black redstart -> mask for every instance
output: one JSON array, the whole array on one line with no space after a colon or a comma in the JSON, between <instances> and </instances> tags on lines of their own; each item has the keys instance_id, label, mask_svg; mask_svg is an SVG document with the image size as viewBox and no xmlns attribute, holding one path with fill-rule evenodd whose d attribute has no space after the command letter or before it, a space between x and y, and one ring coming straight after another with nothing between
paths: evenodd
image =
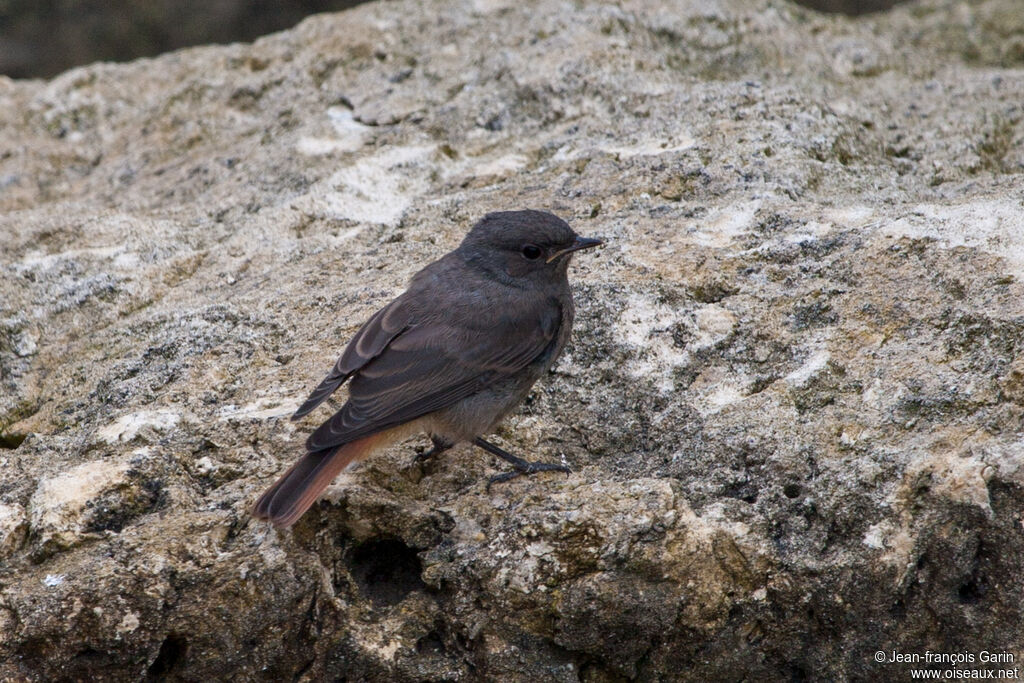
<instances>
[{"instance_id":1,"label":"black redstart","mask_svg":"<svg viewBox=\"0 0 1024 683\"><path fill-rule=\"evenodd\" d=\"M258 499L252 514L281 528L293 524L313 503L341 470L382 448L423 430L430 435L434 448L422 457L435 455L465 440L510 462L516 471L492 478L491 483L539 471L569 471L565 466L525 461L481 439L524 399L535 381L551 367L570 336L575 311L566 273L573 252L601 244L601 240L579 237L566 222L547 212L527 210L489 213L472 228L458 248L422 269L413 277L407 291L372 316L349 343L331 371L291 419L299 419L313 410L349 379L349 400L306 440L307 453Z\"/></svg>"}]
</instances>

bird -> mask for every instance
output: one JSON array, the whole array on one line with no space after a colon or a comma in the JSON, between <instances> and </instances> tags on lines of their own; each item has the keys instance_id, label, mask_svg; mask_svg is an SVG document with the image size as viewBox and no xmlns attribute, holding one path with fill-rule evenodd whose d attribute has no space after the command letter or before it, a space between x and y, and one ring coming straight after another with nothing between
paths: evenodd
<instances>
[{"instance_id":1,"label":"bird","mask_svg":"<svg viewBox=\"0 0 1024 683\"><path fill-rule=\"evenodd\" d=\"M565 465L526 461L483 439L525 399L534 383L551 368L569 340L574 318L574 305L567 272L573 254L603 244L601 239L578 236L563 219L543 210L489 212L471 228L457 248L415 273L406 291L371 316L351 339L329 373L291 417L295 421L309 414L348 381L348 401L306 439L306 453L255 502L250 514L277 527L289 527L307 511L336 476L348 466L414 434L427 432L433 447L418 457L427 459L466 441L511 463L514 471L492 477L487 485L542 471L570 471Z\"/></svg>"}]
</instances>

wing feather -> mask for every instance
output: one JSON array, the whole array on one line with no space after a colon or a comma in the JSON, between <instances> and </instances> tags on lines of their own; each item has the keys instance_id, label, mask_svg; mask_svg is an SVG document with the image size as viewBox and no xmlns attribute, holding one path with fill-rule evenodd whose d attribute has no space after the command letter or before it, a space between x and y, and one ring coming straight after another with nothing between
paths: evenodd
<instances>
[{"instance_id":1,"label":"wing feather","mask_svg":"<svg viewBox=\"0 0 1024 683\"><path fill-rule=\"evenodd\" d=\"M311 452L331 448L409 421L449 406L504 378L510 377L544 354L555 343L561 315L560 306L549 301L534 308L532 315L504 317L490 327L464 327L445 321L411 325L402 333L393 337L382 351L352 374L348 403L309 437L307 447Z\"/></svg>"},{"instance_id":2,"label":"wing feather","mask_svg":"<svg viewBox=\"0 0 1024 683\"><path fill-rule=\"evenodd\" d=\"M310 413L332 394L355 372L371 361L385 349L389 343L408 329L409 321L408 310L403 301L404 297L399 297L373 315L359 330L347 346L330 372L291 417L296 420Z\"/></svg>"}]
</instances>

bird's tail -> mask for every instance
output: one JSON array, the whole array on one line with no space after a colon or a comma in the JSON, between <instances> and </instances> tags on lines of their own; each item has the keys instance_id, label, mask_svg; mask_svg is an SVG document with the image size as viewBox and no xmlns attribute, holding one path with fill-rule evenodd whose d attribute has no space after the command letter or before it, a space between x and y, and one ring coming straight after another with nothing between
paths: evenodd
<instances>
[{"instance_id":1,"label":"bird's tail","mask_svg":"<svg viewBox=\"0 0 1024 683\"><path fill-rule=\"evenodd\" d=\"M252 514L255 518L268 520L276 527L288 527L307 511L338 474L350 464L363 459L383 444L385 434L375 434L340 446L334 449L307 453L276 481L259 499L252 508Z\"/></svg>"}]
</instances>

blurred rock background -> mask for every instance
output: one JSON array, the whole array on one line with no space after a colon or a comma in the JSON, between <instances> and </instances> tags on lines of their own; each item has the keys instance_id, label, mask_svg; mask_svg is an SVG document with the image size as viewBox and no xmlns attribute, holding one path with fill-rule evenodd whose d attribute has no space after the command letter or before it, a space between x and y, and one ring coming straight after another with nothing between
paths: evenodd
<instances>
[{"instance_id":1,"label":"blurred rock background","mask_svg":"<svg viewBox=\"0 0 1024 683\"><path fill-rule=\"evenodd\" d=\"M923 0L859 18L823 14L780 0L634 0L611 5L495 0L392 0L316 16L252 43L196 47L122 64L88 63L46 81L0 78L0 680L371 680L375 681L908 680L906 667L875 662L876 651L1024 653L1024 38L1020 0ZM572 266L578 318L571 347L494 438L514 452L572 465L573 472L483 486L504 465L466 446L419 465L414 437L345 474L292 530L278 532L247 517L251 502L296 456L316 420L287 420L359 325L422 265L452 248L483 212L518 207L548 208L607 244Z\"/></svg>"},{"instance_id":2,"label":"blurred rock background","mask_svg":"<svg viewBox=\"0 0 1024 683\"><path fill-rule=\"evenodd\" d=\"M366 0L290 0L272 1L214 0L186 3L169 0L103 2L99 0L0 0L0 74L15 78L48 78L74 66L97 61L123 61L150 56L193 45L250 41L261 35L291 27L309 14L345 9ZM801 4L820 11L854 15L883 10L905 0L802 0Z\"/></svg>"},{"instance_id":3,"label":"blurred rock background","mask_svg":"<svg viewBox=\"0 0 1024 683\"><path fill-rule=\"evenodd\" d=\"M207 0L203 2L184 2L168 0L106 2L99 0L0 0L0 74L15 78L48 78L74 66L97 61L126 61L199 44L250 41L259 36L290 27L309 14L339 10L358 4L360 0L258 0L254 2L239 0Z\"/></svg>"}]
</instances>

